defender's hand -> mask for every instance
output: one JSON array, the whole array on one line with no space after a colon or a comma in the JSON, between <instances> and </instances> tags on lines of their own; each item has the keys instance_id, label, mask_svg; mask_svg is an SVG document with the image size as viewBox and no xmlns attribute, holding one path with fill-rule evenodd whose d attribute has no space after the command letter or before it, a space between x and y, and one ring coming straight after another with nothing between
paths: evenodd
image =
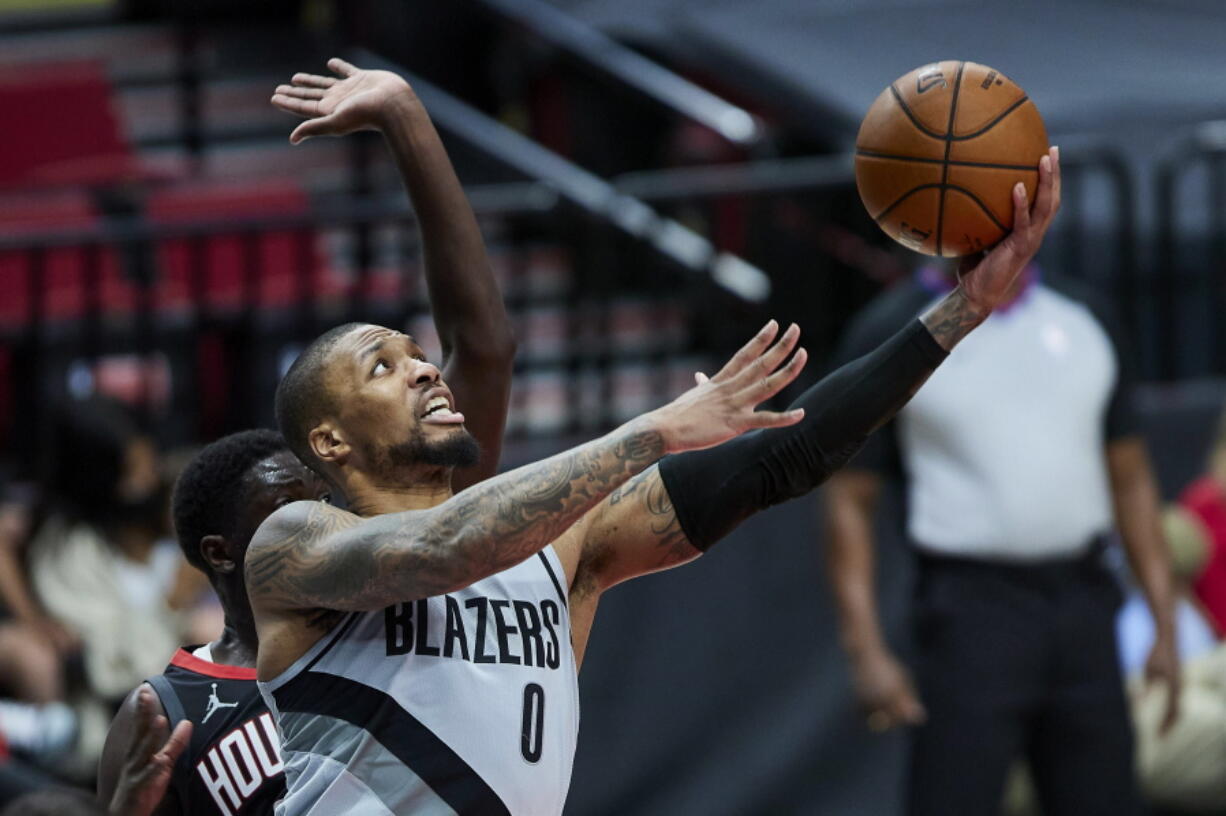
<instances>
[{"instance_id":1,"label":"defender's hand","mask_svg":"<svg viewBox=\"0 0 1226 816\"><path fill-rule=\"evenodd\" d=\"M165 795L175 763L190 742L192 723L187 720L180 721L170 732L167 717L157 713L158 702L153 691L143 686L138 693L135 729L108 812L114 816L148 816L154 812Z\"/></svg>"},{"instance_id":2,"label":"defender's hand","mask_svg":"<svg viewBox=\"0 0 1226 816\"><path fill-rule=\"evenodd\" d=\"M871 652L854 661L852 665L853 691L867 719L869 730L879 733L898 726L918 725L926 721L926 713L907 669L890 652Z\"/></svg>"},{"instance_id":3,"label":"defender's hand","mask_svg":"<svg viewBox=\"0 0 1226 816\"><path fill-rule=\"evenodd\" d=\"M339 58L332 58L326 65L341 78L302 73L294 74L291 85L279 85L271 100L277 108L308 118L291 133L290 140L293 145L314 136L340 136L362 130L381 130L391 102L402 99L411 100L416 99L408 83L397 74L379 70L362 70Z\"/></svg>"},{"instance_id":4,"label":"defender's hand","mask_svg":"<svg viewBox=\"0 0 1226 816\"><path fill-rule=\"evenodd\" d=\"M969 270L960 270L960 286L970 306L984 317L1005 299L1015 278L1037 253L1042 241L1060 206L1061 182L1058 147L1053 147L1040 159L1037 193L1032 207L1028 207L1025 187L1019 182L1013 190L1014 215L1012 231Z\"/></svg>"},{"instance_id":5,"label":"defender's hand","mask_svg":"<svg viewBox=\"0 0 1226 816\"><path fill-rule=\"evenodd\" d=\"M752 340L739 350L717 374L692 388L667 405L646 416L662 434L667 453L711 447L752 429L789 426L803 419L803 408L785 412L755 411L756 406L774 396L797 377L807 360L807 352L802 348L798 349L788 362L784 362L796 347L800 330L794 323L772 347L779 325L772 319Z\"/></svg>"}]
</instances>

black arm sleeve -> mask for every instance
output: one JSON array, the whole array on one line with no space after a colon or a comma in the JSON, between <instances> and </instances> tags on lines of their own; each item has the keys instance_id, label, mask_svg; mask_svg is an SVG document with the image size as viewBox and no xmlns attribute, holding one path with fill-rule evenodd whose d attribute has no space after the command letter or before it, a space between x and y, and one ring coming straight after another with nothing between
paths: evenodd
<instances>
[{"instance_id":1,"label":"black arm sleeve","mask_svg":"<svg viewBox=\"0 0 1226 816\"><path fill-rule=\"evenodd\" d=\"M835 370L805 392L790 408L804 407L806 417L794 427L754 431L711 449L684 453L662 459L658 467L682 529L693 546L703 552L753 513L811 491L853 456L868 436L902 407L947 355L919 320L914 320L877 349Z\"/></svg>"}]
</instances>

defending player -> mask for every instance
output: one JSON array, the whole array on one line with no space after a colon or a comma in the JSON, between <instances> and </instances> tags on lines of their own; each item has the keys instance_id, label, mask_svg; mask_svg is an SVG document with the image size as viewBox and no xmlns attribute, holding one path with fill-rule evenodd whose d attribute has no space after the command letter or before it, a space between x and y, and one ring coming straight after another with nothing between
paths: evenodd
<instances>
[{"instance_id":1,"label":"defending player","mask_svg":"<svg viewBox=\"0 0 1226 816\"><path fill-rule=\"evenodd\" d=\"M164 673L130 693L111 726L99 771L99 799L110 803L124 764L124 747L140 724L141 695L155 694L172 723L187 719L195 725L189 746L177 763L160 813L193 814L269 814L285 788L274 725L255 684L256 632L243 579L243 562L252 533L273 510L292 501L324 499L328 488L291 453L277 432L251 430L215 441L194 458L180 478L174 497L175 528L188 561L209 576L225 611L225 628L219 640L199 648L178 651ZM440 141L424 109L412 98L401 98L403 82L390 83L372 71L345 89L346 109L331 128L292 134L295 142L312 135L338 135L361 129L381 129L397 162L421 226L426 283L444 353L444 369L458 396L471 406L468 423L483 452L478 462L455 472L451 481L457 491L496 472L499 461L514 349L509 324L474 217Z\"/></svg>"},{"instance_id":2,"label":"defending player","mask_svg":"<svg viewBox=\"0 0 1226 816\"><path fill-rule=\"evenodd\" d=\"M289 791L278 813L425 812L547 814L560 812L568 784L578 722L575 657L566 631L573 626L581 653L599 592L623 579L691 559L751 513L809 490L850 456L868 433L896 411L966 333L982 322L1035 251L1059 203L1058 172L1053 156L1043 159L1033 220L1022 190L1015 191L1015 232L965 276L961 288L882 347L821 381L797 403L812 414L796 428L752 433L706 452L683 454L647 470L663 451L710 446L753 423L790 425L798 416L752 414L752 406L796 375L804 350L776 372L797 341L794 327L767 351L777 329L771 324L714 377L663 408L589 445L500 477L451 498L445 474L470 456L463 421L446 387L410 338L377 326L353 324L330 331L304 352L278 389L278 421L294 451L344 492L353 513L306 502L280 509L257 531L246 568L261 644L258 664L262 690L281 727ZM647 471L569 532L570 525L632 475Z\"/></svg>"}]
</instances>

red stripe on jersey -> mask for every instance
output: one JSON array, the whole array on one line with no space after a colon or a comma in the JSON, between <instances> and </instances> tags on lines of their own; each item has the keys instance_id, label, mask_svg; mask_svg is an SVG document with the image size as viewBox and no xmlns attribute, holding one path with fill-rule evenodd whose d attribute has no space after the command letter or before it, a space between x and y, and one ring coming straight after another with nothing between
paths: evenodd
<instances>
[{"instance_id":1,"label":"red stripe on jersey","mask_svg":"<svg viewBox=\"0 0 1226 816\"><path fill-rule=\"evenodd\" d=\"M209 662L197 657L181 648L176 651L171 660L171 664L200 674L224 679L247 680L257 680L257 670L253 668L248 668Z\"/></svg>"}]
</instances>

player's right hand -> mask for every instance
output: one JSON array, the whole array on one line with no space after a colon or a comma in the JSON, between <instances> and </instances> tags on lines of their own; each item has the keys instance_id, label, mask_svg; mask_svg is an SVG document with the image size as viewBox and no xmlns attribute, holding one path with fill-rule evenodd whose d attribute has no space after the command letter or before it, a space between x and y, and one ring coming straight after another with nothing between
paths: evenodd
<instances>
[{"instance_id":1,"label":"player's right hand","mask_svg":"<svg viewBox=\"0 0 1226 816\"><path fill-rule=\"evenodd\" d=\"M796 378L805 365L808 353L802 348L796 349L800 330L794 323L772 344L778 333L778 324L772 319L759 333L737 352L719 372L645 417L663 437L666 452L671 453L712 447L751 429L782 427L795 424L804 417L803 408L782 412L754 411L758 405L774 396Z\"/></svg>"},{"instance_id":2,"label":"player's right hand","mask_svg":"<svg viewBox=\"0 0 1226 816\"><path fill-rule=\"evenodd\" d=\"M909 672L901 662L888 651L877 650L866 653L852 662L853 691L866 717L866 724L873 732L882 732L896 727L922 724L926 719L926 712L920 700Z\"/></svg>"}]
</instances>

